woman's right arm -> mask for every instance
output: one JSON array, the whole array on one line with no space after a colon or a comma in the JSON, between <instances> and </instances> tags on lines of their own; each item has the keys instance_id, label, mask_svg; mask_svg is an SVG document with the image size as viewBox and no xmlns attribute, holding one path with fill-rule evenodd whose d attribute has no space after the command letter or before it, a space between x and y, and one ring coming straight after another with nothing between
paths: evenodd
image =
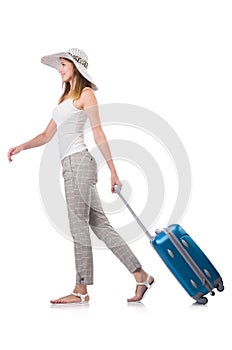
<instances>
[{"instance_id":1,"label":"woman's right arm","mask_svg":"<svg viewBox=\"0 0 232 350\"><path fill-rule=\"evenodd\" d=\"M57 129L56 123L55 123L53 119L51 119L45 131L35 137L31 140L18 146L14 147L9 149L8 154L8 159L10 163L12 160L12 156L18 154L20 151L24 150L41 146L49 142L54 135Z\"/></svg>"}]
</instances>

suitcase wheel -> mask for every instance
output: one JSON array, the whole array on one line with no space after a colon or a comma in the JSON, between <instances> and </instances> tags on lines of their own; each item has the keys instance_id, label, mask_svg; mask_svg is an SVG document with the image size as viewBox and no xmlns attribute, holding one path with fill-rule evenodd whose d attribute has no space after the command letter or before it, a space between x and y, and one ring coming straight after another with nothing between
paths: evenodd
<instances>
[{"instance_id":1,"label":"suitcase wheel","mask_svg":"<svg viewBox=\"0 0 232 350\"><path fill-rule=\"evenodd\" d=\"M207 304L208 300L206 297L203 297L199 298L196 302L199 304L203 305Z\"/></svg>"},{"instance_id":2,"label":"suitcase wheel","mask_svg":"<svg viewBox=\"0 0 232 350\"><path fill-rule=\"evenodd\" d=\"M217 287L217 289L220 293L221 292L224 290L224 286L223 283L219 283Z\"/></svg>"}]
</instances>

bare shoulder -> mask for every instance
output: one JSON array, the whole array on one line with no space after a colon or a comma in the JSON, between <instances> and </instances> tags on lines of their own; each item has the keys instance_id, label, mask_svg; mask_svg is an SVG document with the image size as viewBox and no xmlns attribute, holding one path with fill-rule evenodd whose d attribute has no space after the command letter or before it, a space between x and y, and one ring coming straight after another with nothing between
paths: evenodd
<instances>
[{"instance_id":1,"label":"bare shoulder","mask_svg":"<svg viewBox=\"0 0 232 350\"><path fill-rule=\"evenodd\" d=\"M92 106L97 105L97 100L94 91L89 87L87 87L82 90L82 91L80 99L81 101L82 106L85 108Z\"/></svg>"}]
</instances>

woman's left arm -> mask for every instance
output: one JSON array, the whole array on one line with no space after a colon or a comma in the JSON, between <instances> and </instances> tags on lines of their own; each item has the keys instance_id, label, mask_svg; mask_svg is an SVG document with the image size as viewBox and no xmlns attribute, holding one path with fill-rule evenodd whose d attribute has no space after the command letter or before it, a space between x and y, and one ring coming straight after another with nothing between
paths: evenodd
<instances>
[{"instance_id":1,"label":"woman's left arm","mask_svg":"<svg viewBox=\"0 0 232 350\"><path fill-rule=\"evenodd\" d=\"M97 145L104 157L106 161L111 172L111 191L114 192L114 185L117 184L121 189L122 185L118 177L117 172L115 168L110 149L107 139L104 132L102 128L99 114L98 105L94 92L90 89L85 89L82 93L80 101L83 109L85 110L90 121L91 126L93 133L94 139Z\"/></svg>"}]
</instances>

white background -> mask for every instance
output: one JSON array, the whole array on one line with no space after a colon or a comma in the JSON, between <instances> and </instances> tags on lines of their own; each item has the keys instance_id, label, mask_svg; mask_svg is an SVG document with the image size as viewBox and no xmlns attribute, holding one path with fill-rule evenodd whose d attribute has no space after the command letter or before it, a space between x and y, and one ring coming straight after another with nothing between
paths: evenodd
<instances>
[{"instance_id":1,"label":"white background","mask_svg":"<svg viewBox=\"0 0 232 350\"><path fill-rule=\"evenodd\" d=\"M185 0L139 1L77 1L17 1L5 2L1 10L1 141L0 145L1 187L1 243L0 247L1 271L1 315L2 323L1 348L46 349L85 348L117 349L122 348L141 349L151 347L189 349L204 348L219 349L224 342L224 349L231 349L230 323L231 303L231 227L230 223L231 215L231 92L232 70L231 36L232 30L230 1ZM134 281L122 265L107 250L94 250L95 270L95 284L89 288L91 299L89 307L72 306L51 308L48 300L68 294L73 287L75 275L72 243L60 235L51 224L43 211L39 191L39 167L43 148L20 153L10 165L7 161L6 154L9 148L26 141L44 130L51 117L51 112L61 92L60 78L56 71L40 64L40 56L65 50L71 47L80 47L89 54L89 71L99 87L97 94L99 104L115 102L131 103L150 109L162 117L174 128L187 150L191 164L193 183L191 200L186 213L181 223L202 247L221 272L226 286L224 293L211 297L206 307L192 307L192 301L167 270L144 237L131 244L133 250L149 272L158 280L141 305L127 306L126 298L134 294Z\"/></svg>"}]
</instances>

